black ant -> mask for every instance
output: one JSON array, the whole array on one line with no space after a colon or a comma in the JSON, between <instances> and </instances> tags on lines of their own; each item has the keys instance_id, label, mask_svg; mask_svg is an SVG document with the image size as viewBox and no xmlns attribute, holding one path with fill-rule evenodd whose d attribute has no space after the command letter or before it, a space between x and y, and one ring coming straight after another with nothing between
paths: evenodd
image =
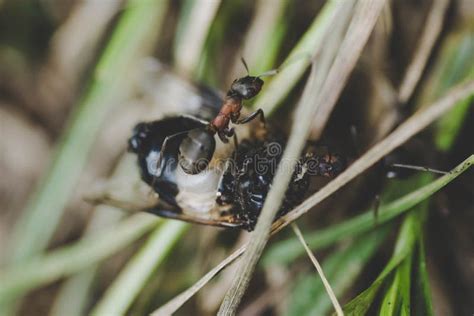
<instances>
[{"instance_id":1,"label":"black ant","mask_svg":"<svg viewBox=\"0 0 474 316\"><path fill-rule=\"evenodd\" d=\"M219 112L209 123L202 127L168 136L163 143L163 154L158 161L159 170L162 170L162 158L170 146L170 142L180 141L179 148L179 161L180 165L185 172L189 174L196 174L207 167L214 154L216 144L214 136L217 134L223 143L228 143L230 137L234 137L235 144L237 145L236 135L234 129L229 127L230 121L234 124L244 124L253 120L259 116L262 123L265 124L265 119L263 111L259 109L244 118L240 118L243 104L243 100L247 100L256 96L261 90L264 83L261 77L276 74L278 70L272 70L258 76L250 76L246 62L242 59L243 64L247 71L247 76L234 80L223 102Z\"/></svg>"}]
</instances>

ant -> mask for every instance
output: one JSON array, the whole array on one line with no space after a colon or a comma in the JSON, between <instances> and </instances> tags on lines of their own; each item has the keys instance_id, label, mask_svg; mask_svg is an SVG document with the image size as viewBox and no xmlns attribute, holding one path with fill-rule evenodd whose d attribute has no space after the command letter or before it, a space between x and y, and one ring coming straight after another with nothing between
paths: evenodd
<instances>
[{"instance_id":1,"label":"ant","mask_svg":"<svg viewBox=\"0 0 474 316\"><path fill-rule=\"evenodd\" d=\"M213 156L215 150L216 144L214 136L217 134L220 139L223 143L229 143L229 138L234 137L234 142L237 147L237 141L234 128L229 127L230 122L237 125L241 124L245 124L259 117L261 122L265 125L265 117L262 109L259 109L244 118L240 118L243 104L243 100L247 100L256 96L261 90L264 83L261 77L276 74L278 70L272 70L264 73L258 76L250 76L247 64L243 58L241 60L247 72L247 76L234 80L224 99L219 112L216 117L209 122L198 128L168 136L164 141L162 153L158 162L158 166L162 168L162 158L166 152L172 142L176 141L180 141L179 148L179 161L180 165L185 172L189 174L196 174L205 169Z\"/></svg>"}]
</instances>

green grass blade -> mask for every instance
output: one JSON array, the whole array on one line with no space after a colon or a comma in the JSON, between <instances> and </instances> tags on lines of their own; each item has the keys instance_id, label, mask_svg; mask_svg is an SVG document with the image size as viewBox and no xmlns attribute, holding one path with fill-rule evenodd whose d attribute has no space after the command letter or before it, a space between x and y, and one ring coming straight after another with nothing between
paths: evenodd
<instances>
[{"instance_id":1,"label":"green grass blade","mask_svg":"<svg viewBox=\"0 0 474 316\"><path fill-rule=\"evenodd\" d=\"M256 3L255 13L251 23L246 33L242 49L234 62L233 69L229 75L232 75L227 79L232 79L239 76L238 74L244 74L245 70L241 62L240 57L245 58L251 74L256 75L263 73L275 67L275 63L280 52L280 48L289 27L290 20L288 18L287 11L291 2L287 0L273 0L271 9L269 8L267 0L258 0Z\"/></svg>"},{"instance_id":2,"label":"green grass blade","mask_svg":"<svg viewBox=\"0 0 474 316\"><path fill-rule=\"evenodd\" d=\"M295 47L293 49L283 64L287 63L276 76L267 84L265 89L260 94L253 106L255 108L261 108L269 117L277 107L289 93L303 75L310 64L311 55L319 45L322 45L323 36L333 20L336 13L343 4L336 0L329 0L315 19L312 24Z\"/></svg>"},{"instance_id":3,"label":"green grass blade","mask_svg":"<svg viewBox=\"0 0 474 316\"><path fill-rule=\"evenodd\" d=\"M398 268L388 290L383 297L380 313L383 315L410 315L411 286L412 267L412 263L415 247L411 246L411 251L407 257ZM400 230L395 251L397 251L397 247L402 247L403 241L411 244L420 239L422 235L422 229L425 218L428 211L429 200L426 200L417 205L415 209L405 218L403 229ZM415 178L407 181L415 183L428 183L433 180L433 175L425 173L414 177Z\"/></svg>"},{"instance_id":4,"label":"green grass blade","mask_svg":"<svg viewBox=\"0 0 474 316\"><path fill-rule=\"evenodd\" d=\"M93 78L86 93L72 117L70 127L63 137L48 174L15 227L12 240L10 257L12 262L17 262L37 254L46 248L60 220L67 202L72 194L88 158L88 153L107 114L120 100L126 93L132 67L138 58L149 51L159 30L161 19L166 7L167 1L142 0L132 0L125 11L95 69Z\"/></svg>"},{"instance_id":5,"label":"green grass blade","mask_svg":"<svg viewBox=\"0 0 474 316\"><path fill-rule=\"evenodd\" d=\"M410 288L411 284L410 280L410 276L412 259L410 253L405 259L398 267L389 289L383 299L380 312L380 315L385 315L389 316L394 315L410 315Z\"/></svg>"},{"instance_id":6,"label":"green grass blade","mask_svg":"<svg viewBox=\"0 0 474 316\"><path fill-rule=\"evenodd\" d=\"M474 162L474 155L472 155L449 173L422 187L394 201L380 207L380 214L377 223L382 224L409 210L411 208L441 189L470 167ZM329 246L338 240L366 232L372 229L376 224L373 214L373 210L369 210L364 213L342 223L334 225L328 228L307 235L306 240L311 249L314 250ZM294 237L277 243L270 248L263 260L263 264L271 264L273 261L281 264L286 264L290 263L303 254L304 250L299 249L298 242Z\"/></svg>"},{"instance_id":7,"label":"green grass blade","mask_svg":"<svg viewBox=\"0 0 474 316\"><path fill-rule=\"evenodd\" d=\"M351 315L364 315L372 304L381 286L389 275L395 270L396 272L391 285L384 297L381 314L384 315L396 315L400 311L398 308L409 300L410 294L410 271L411 260L406 259L411 256L420 232L421 222L420 214L427 210L427 200L418 205L405 217L398 236L393 255L382 272L373 284L345 306L344 311ZM429 182L434 177L430 174L422 173L406 180L400 180L398 185L400 190L411 192L413 186L414 187L421 185L430 185L434 182ZM408 268L408 278L405 276ZM410 265L406 266L408 260Z\"/></svg>"},{"instance_id":8,"label":"green grass blade","mask_svg":"<svg viewBox=\"0 0 474 316\"><path fill-rule=\"evenodd\" d=\"M395 275L389 288L383 299L381 307L379 314L389 316L397 315L396 313L398 312L401 304L401 300L400 300L398 287L400 282L400 269L395 274ZM403 261L401 265L405 264L408 258Z\"/></svg>"},{"instance_id":9,"label":"green grass blade","mask_svg":"<svg viewBox=\"0 0 474 316\"><path fill-rule=\"evenodd\" d=\"M385 280L399 265L405 261L412 251L416 241L416 236L411 233L413 222L413 213L410 213L402 225L398 239L395 248L394 253L384 269L368 289L365 290L343 307L345 315L365 315L371 306L377 294ZM391 299L395 299L395 297L391 297Z\"/></svg>"},{"instance_id":10,"label":"green grass blade","mask_svg":"<svg viewBox=\"0 0 474 316\"><path fill-rule=\"evenodd\" d=\"M474 78L474 40L474 34L470 29L452 34L444 41L440 54L429 81L421 96L420 104L426 104L435 99L457 83ZM448 151L457 137L465 117L467 117L468 111L473 98L472 97L463 101L461 105L457 106L444 116L437 122L436 131L434 139L438 149L444 151Z\"/></svg>"},{"instance_id":11,"label":"green grass blade","mask_svg":"<svg viewBox=\"0 0 474 316\"><path fill-rule=\"evenodd\" d=\"M384 240L388 233L390 226L383 226L374 231L362 236L356 240L346 248L331 254L322 264L325 274L333 289L337 297L341 297L347 289L351 287L354 281L358 276L367 262L373 255ZM314 273L302 275L296 283L291 295L289 307L287 315L326 315L333 307L321 281Z\"/></svg>"},{"instance_id":12,"label":"green grass blade","mask_svg":"<svg viewBox=\"0 0 474 316\"><path fill-rule=\"evenodd\" d=\"M418 206L416 210L408 215L404 222L403 227L399 233L396 252L403 253L411 249L402 263L397 268L389 288L382 299L382 303L380 311L380 315L408 315L412 312L411 303L412 299L410 290L412 286L418 286L417 292L421 293L415 302L417 307L422 315L433 315L428 277L425 268L424 257L415 256L415 250L423 248L423 235L422 230L424 219L428 210L428 200ZM430 84L424 89L420 104L428 103L458 82L474 76L474 67L471 62L474 50L471 40L464 41L472 35L451 38L448 42L454 45L445 45ZM437 124L437 129L435 137L437 147L441 150L447 151L453 144L472 98L469 98L442 118ZM370 306L381 284L380 279L345 307L348 311L357 314L364 314ZM434 177L430 175L421 175L417 177L420 181L428 181ZM413 274L412 267L412 260L416 260L417 270ZM393 267L393 261L387 265L385 271L391 271ZM413 240L417 241L417 248L413 248ZM411 277L412 276L418 281L411 283Z\"/></svg>"},{"instance_id":13,"label":"green grass blade","mask_svg":"<svg viewBox=\"0 0 474 316\"><path fill-rule=\"evenodd\" d=\"M89 266L83 270L63 282L51 308L50 316L62 316L66 314L69 316L80 316L85 314L86 310L90 305L95 282L100 263ZM103 205L99 205L94 208L82 237L83 238L96 234L116 225L127 215L125 212L109 206ZM135 157L131 155L125 155L117 165L111 177L118 183L131 183L138 180ZM130 191L121 190L120 196L127 200L127 195L133 195L134 190L130 187Z\"/></svg>"},{"instance_id":14,"label":"green grass blade","mask_svg":"<svg viewBox=\"0 0 474 316\"><path fill-rule=\"evenodd\" d=\"M428 273L426 267L426 260L425 253L424 244L421 238L419 238L416 256L415 255L414 275L414 294L412 307L413 315L421 315L432 316L434 315L433 306L430 290Z\"/></svg>"},{"instance_id":15,"label":"green grass blade","mask_svg":"<svg viewBox=\"0 0 474 316\"><path fill-rule=\"evenodd\" d=\"M148 214L137 214L123 221L107 231L92 235L85 238L73 245L60 248L45 255L33 258L23 263L12 266L0 271L0 306L5 303L15 298L24 294L30 290L55 281L65 276L71 275L107 258L139 238L144 234L157 225L161 220Z\"/></svg>"},{"instance_id":16,"label":"green grass blade","mask_svg":"<svg viewBox=\"0 0 474 316\"><path fill-rule=\"evenodd\" d=\"M414 227L420 228L418 214L422 210L417 206L417 210L409 214L405 220L407 223L408 228L400 231L399 240L404 240L408 242L412 250L410 252L397 269L389 287L382 300L380 311L380 315L410 315L410 300L411 278L411 271L413 251L414 247L412 245L418 237L419 230ZM427 203L422 203L425 204L422 208L427 208Z\"/></svg>"},{"instance_id":17,"label":"green grass blade","mask_svg":"<svg viewBox=\"0 0 474 316\"><path fill-rule=\"evenodd\" d=\"M177 28L173 52L176 69L183 74L189 75L193 74L196 70L201 58L208 33L215 16L220 5L221 0L209 1L202 1L188 0L184 2Z\"/></svg>"},{"instance_id":18,"label":"green grass blade","mask_svg":"<svg viewBox=\"0 0 474 316\"><path fill-rule=\"evenodd\" d=\"M146 282L151 276L156 269L164 260L173 248L175 244L189 227L189 224L178 221L167 221L158 227L150 237L147 242L132 259L107 290L104 297L102 298L93 310L91 314L98 315L124 315L140 292Z\"/></svg>"},{"instance_id":19,"label":"green grass blade","mask_svg":"<svg viewBox=\"0 0 474 316\"><path fill-rule=\"evenodd\" d=\"M54 304L51 308L50 316L61 316L65 315L72 316L78 316L85 315L86 311L86 306L88 306L89 301L92 297L93 290L93 286L98 270L98 265L94 265L86 269L68 279L64 285L62 285L61 289L56 298Z\"/></svg>"}]
</instances>

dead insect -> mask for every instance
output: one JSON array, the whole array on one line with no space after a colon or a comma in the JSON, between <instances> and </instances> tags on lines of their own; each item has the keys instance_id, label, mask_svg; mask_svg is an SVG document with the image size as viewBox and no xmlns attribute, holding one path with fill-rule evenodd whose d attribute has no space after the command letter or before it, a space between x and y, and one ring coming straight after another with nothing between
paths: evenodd
<instances>
[{"instance_id":1,"label":"dead insect","mask_svg":"<svg viewBox=\"0 0 474 316\"><path fill-rule=\"evenodd\" d=\"M152 187L166 203L176 206L175 196L178 194L178 188L176 184L176 170L178 166L178 148L185 135L183 132L206 126L207 122L192 116L182 116L167 117L163 119L151 122L142 122L136 125L128 142L128 147L129 151L135 153L137 157L142 180ZM170 142L167 135L175 135L181 134L182 138L174 137ZM162 151L165 142L167 142L167 152ZM157 161L162 161L159 171Z\"/></svg>"},{"instance_id":2,"label":"dead insect","mask_svg":"<svg viewBox=\"0 0 474 316\"><path fill-rule=\"evenodd\" d=\"M284 142L281 138L268 138L264 140L246 140L239 145L234 164L227 168L219 185L217 202L221 205L232 205L231 212L244 229L253 230L262 209L273 180L277 166L282 158ZM342 156L335 154L316 154L311 151L306 151L305 155L298 161L276 219L284 215L294 207L302 202L308 190L311 176L333 177L344 171L346 164L345 160Z\"/></svg>"},{"instance_id":3,"label":"dead insect","mask_svg":"<svg viewBox=\"0 0 474 316\"><path fill-rule=\"evenodd\" d=\"M205 123L192 117L179 116L137 125L129 142L130 150L137 154L142 178L160 197L160 202L154 207L145 211L161 216L202 224L225 227L237 227L249 230L253 229L264 203L278 164L282 156L284 144L283 138L270 136L263 139L244 140L222 165L215 162L203 171L196 174L190 174L185 172L178 162L178 146L176 142L171 148L175 151L169 151L164 157L165 167L156 181L156 166L153 162L160 153L167 134L193 129ZM302 201L308 189L310 175L320 176L331 177L341 172L345 166L344 160L339 155L317 155L308 151L298 162L278 216L283 215Z\"/></svg>"}]
</instances>

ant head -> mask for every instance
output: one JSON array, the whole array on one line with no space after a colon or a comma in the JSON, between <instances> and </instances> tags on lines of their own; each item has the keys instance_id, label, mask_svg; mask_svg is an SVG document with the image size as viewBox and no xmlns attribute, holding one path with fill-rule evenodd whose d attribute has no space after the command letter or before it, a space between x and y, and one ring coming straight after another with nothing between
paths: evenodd
<instances>
[{"instance_id":1,"label":"ant head","mask_svg":"<svg viewBox=\"0 0 474 316\"><path fill-rule=\"evenodd\" d=\"M213 134L206 129L202 128L198 128L190 131L180 144L179 149L179 161L180 165L185 172L189 174L197 174L206 169L213 156L216 146L216 142Z\"/></svg>"},{"instance_id":2,"label":"ant head","mask_svg":"<svg viewBox=\"0 0 474 316\"><path fill-rule=\"evenodd\" d=\"M326 154L319 160L319 164L318 166L319 170L319 174L326 177L334 177L341 173L346 167L347 164L346 161L343 157L336 154Z\"/></svg>"},{"instance_id":3,"label":"ant head","mask_svg":"<svg viewBox=\"0 0 474 316\"><path fill-rule=\"evenodd\" d=\"M231 84L230 92L239 96L244 99L250 99L256 96L260 91L263 85L263 80L258 77L248 76L236 80Z\"/></svg>"}]
</instances>

